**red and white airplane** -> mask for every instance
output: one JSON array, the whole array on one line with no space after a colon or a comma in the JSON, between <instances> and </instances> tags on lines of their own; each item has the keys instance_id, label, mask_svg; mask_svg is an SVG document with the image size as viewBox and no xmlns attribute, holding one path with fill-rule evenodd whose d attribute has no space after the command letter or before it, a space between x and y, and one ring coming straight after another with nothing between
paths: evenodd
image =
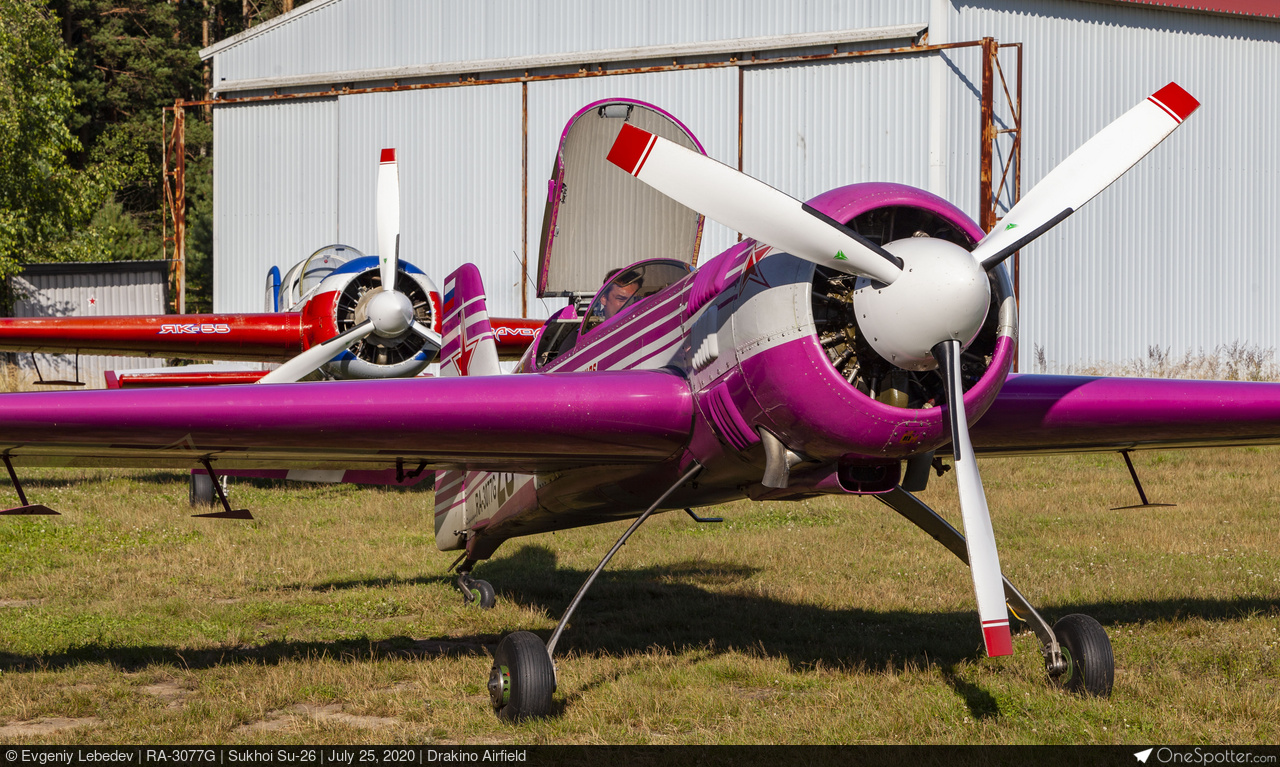
<instances>
[{"instance_id":1,"label":"red and white airplane","mask_svg":"<svg viewBox=\"0 0 1280 767\"><path fill-rule=\"evenodd\" d=\"M420 375L436 358L439 346L441 295L433 280L414 265L399 259L399 181L395 149L383 149L377 184L378 245L383 257L368 256L346 245L328 245L295 265L282 277L274 266L267 278L267 312L255 313L96 317L0 318L0 351L67 354L104 354L277 363L282 365L269 373L262 370L166 370L108 375L108 388L297 381L319 370L326 378L362 380ZM499 352L504 359L519 359L542 320L505 318L493 320Z\"/></svg>"},{"instance_id":2,"label":"red and white airplane","mask_svg":"<svg viewBox=\"0 0 1280 767\"><path fill-rule=\"evenodd\" d=\"M681 260L649 257L613 273L590 302L566 308L545 323L513 374L503 375L477 269L466 264L445 279L440 378L133 391L0 394L0 454L7 465L217 466L221 469L387 469L417 465L438 469L434 533L439 550L455 551L463 597L491 606L495 589L471 573L511 538L621 519L635 520L583 585L548 641L529 632L513 632L499 643L487 681L492 709L504 720L549 715L556 686L555 647L584 593L613 555L649 515L745 498L795 500L820 495L871 495L922 528L971 567L981 637L990 655L1010 654L1009 606L1028 623L1039 639L1048 676L1067 689L1107 696L1113 685L1114 656L1103 626L1085 615L1066 615L1051 625L1003 575L976 456L1280 443L1280 384L1012 375L1018 316L1005 260L1090 200L1160 143L1200 105L1172 82L1103 129L1040 182L989 235L952 204L928 192L895 184L853 184L801 202L671 140L671 134L627 110L599 111L576 148L590 166L582 176L617 189L655 189L752 237L692 270ZM915 497L938 450L949 452L959 487L963 534ZM630 214L646 205L609 201Z\"/></svg>"}]
</instances>

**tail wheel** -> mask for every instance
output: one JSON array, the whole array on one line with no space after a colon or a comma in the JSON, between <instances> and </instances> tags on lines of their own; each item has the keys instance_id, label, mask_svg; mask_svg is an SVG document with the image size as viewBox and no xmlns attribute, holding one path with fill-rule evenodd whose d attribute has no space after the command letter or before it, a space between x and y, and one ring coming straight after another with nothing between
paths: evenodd
<instances>
[{"instance_id":1,"label":"tail wheel","mask_svg":"<svg viewBox=\"0 0 1280 767\"><path fill-rule=\"evenodd\" d=\"M491 705L496 715L504 721L517 722L532 718L543 718L550 714L553 694L556 688L554 669L546 647L538 637L530 632L520 631L505 636L496 650L488 683Z\"/></svg>"},{"instance_id":2,"label":"tail wheel","mask_svg":"<svg viewBox=\"0 0 1280 767\"><path fill-rule=\"evenodd\" d=\"M470 583L469 589L474 600L471 603L485 610L492 609L496 603L496 595L494 587L488 582L484 580L475 580Z\"/></svg>"},{"instance_id":3,"label":"tail wheel","mask_svg":"<svg viewBox=\"0 0 1280 767\"><path fill-rule=\"evenodd\" d=\"M1068 691L1101 697L1109 697L1113 688L1114 676L1114 659L1111 644L1103 627L1093 618L1080 614L1072 614L1064 617L1055 624L1053 629L1061 647L1067 666L1065 671L1054 679L1056 683Z\"/></svg>"}]
</instances>

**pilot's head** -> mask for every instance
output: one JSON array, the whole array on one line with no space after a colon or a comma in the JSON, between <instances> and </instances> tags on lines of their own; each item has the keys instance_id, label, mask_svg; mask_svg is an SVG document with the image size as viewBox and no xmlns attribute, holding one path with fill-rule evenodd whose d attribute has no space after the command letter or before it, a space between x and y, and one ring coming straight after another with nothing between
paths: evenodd
<instances>
[{"instance_id":1,"label":"pilot's head","mask_svg":"<svg viewBox=\"0 0 1280 767\"><path fill-rule=\"evenodd\" d=\"M615 315L626 305L642 286L643 280L641 272L637 270L628 270L611 280L602 297L601 303L603 316L607 318Z\"/></svg>"}]
</instances>

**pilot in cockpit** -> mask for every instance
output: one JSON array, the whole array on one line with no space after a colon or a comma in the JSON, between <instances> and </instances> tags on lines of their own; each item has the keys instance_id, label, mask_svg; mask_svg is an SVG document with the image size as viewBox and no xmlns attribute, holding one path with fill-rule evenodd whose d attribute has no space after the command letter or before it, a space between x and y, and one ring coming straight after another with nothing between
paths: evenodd
<instances>
[{"instance_id":1,"label":"pilot in cockpit","mask_svg":"<svg viewBox=\"0 0 1280 767\"><path fill-rule=\"evenodd\" d=\"M641 271L633 269L618 275L619 269L615 269L606 275L608 286L603 292L595 309L603 320L615 315L625 307L643 286L643 275Z\"/></svg>"}]
</instances>

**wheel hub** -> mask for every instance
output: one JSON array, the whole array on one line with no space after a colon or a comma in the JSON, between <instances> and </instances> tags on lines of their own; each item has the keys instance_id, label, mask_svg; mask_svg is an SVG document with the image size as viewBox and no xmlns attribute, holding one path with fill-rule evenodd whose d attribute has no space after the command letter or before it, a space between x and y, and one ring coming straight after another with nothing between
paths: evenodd
<instances>
[{"instance_id":1,"label":"wheel hub","mask_svg":"<svg viewBox=\"0 0 1280 767\"><path fill-rule=\"evenodd\" d=\"M508 704L510 699L510 672L507 666L494 665L491 671L488 686L492 707L497 710Z\"/></svg>"}]
</instances>

